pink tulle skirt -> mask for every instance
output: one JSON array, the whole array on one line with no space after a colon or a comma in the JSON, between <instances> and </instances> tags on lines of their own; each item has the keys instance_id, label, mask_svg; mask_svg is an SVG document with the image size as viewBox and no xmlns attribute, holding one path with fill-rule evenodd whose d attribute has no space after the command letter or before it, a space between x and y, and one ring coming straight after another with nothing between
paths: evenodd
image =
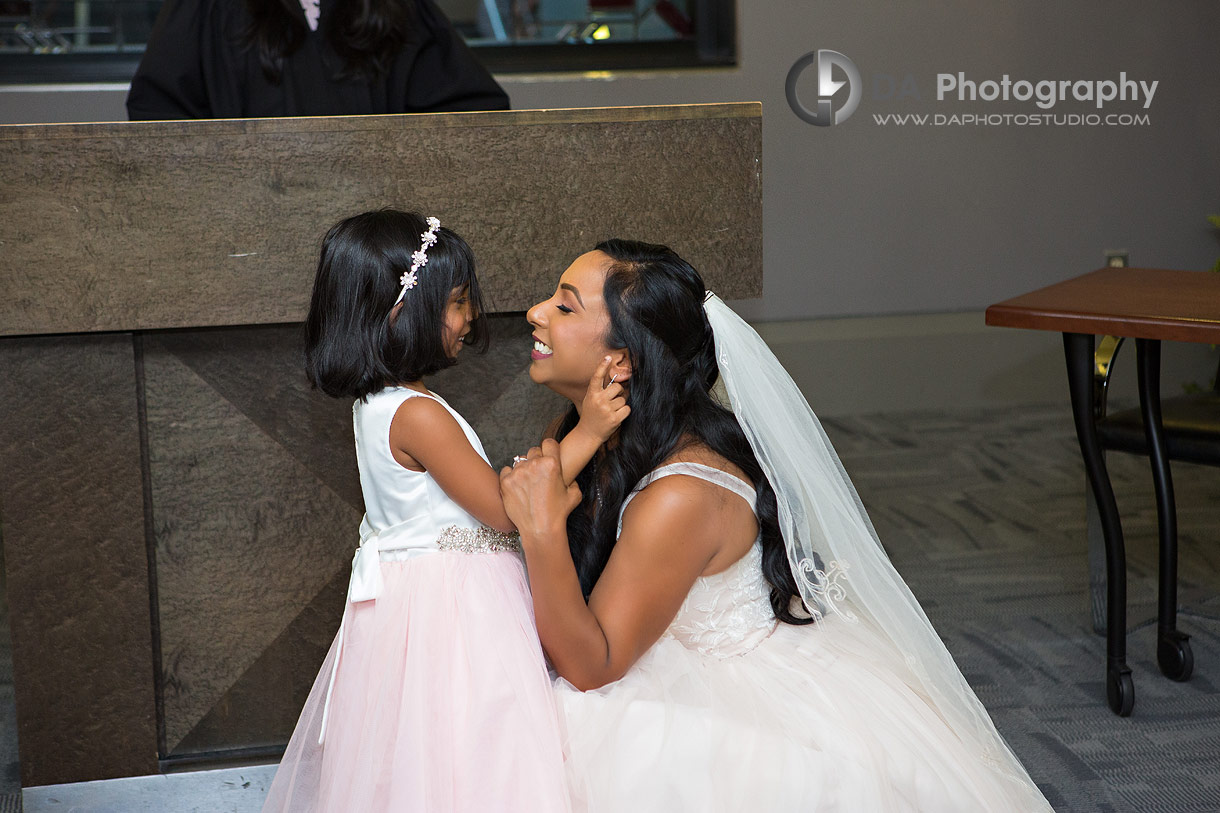
<instances>
[{"instance_id":1,"label":"pink tulle skirt","mask_svg":"<svg viewBox=\"0 0 1220 813\"><path fill-rule=\"evenodd\" d=\"M512 553L471 554L440 552L400 562L382 562L384 589L376 600L346 605L342 643L332 644L302 712L262 810L269 811L348 813L410 812L431 813L551 812L569 810L554 700L534 622L528 585L520 557ZM318 741L334 658L340 657L322 745Z\"/></svg>"}]
</instances>

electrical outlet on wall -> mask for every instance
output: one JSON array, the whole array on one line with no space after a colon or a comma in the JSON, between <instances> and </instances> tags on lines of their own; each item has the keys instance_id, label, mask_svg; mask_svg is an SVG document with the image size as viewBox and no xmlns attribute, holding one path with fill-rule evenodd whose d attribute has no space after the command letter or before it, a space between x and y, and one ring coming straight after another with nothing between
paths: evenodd
<instances>
[{"instance_id":1,"label":"electrical outlet on wall","mask_svg":"<svg viewBox=\"0 0 1220 813\"><path fill-rule=\"evenodd\" d=\"M1106 250L1104 254L1107 267L1127 267L1129 264L1128 250Z\"/></svg>"}]
</instances>

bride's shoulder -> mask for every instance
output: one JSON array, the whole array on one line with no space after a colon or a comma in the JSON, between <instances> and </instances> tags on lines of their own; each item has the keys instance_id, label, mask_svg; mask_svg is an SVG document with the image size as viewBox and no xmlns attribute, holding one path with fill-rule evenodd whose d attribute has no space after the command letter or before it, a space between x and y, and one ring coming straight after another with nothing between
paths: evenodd
<instances>
[{"instance_id":1,"label":"bride's shoulder","mask_svg":"<svg viewBox=\"0 0 1220 813\"><path fill-rule=\"evenodd\" d=\"M621 528L616 550L654 549L658 555L677 555L679 548L684 556L693 556L699 559L700 571L718 548L720 537L717 517L722 500L715 486L697 476L668 476L687 472L671 472L644 482L622 509ZM682 544L676 546L673 540L682 540ZM695 462L688 460L677 460L674 462Z\"/></svg>"},{"instance_id":2,"label":"bride's shoulder","mask_svg":"<svg viewBox=\"0 0 1220 813\"><path fill-rule=\"evenodd\" d=\"M702 573L728 546L734 561L740 554L739 547L752 543L758 531L752 506L734 496L722 478L704 476L696 469L660 470L675 464L693 464L720 472L750 483L742 469L702 443L689 443L668 456L656 470L658 475L646 482L623 511L620 543L643 544L652 538L659 549L678 547L686 554L700 559ZM682 545L674 546L674 539L682 539Z\"/></svg>"},{"instance_id":3,"label":"bride's shoulder","mask_svg":"<svg viewBox=\"0 0 1220 813\"><path fill-rule=\"evenodd\" d=\"M689 464L727 474L750 485L750 480L741 468L702 442L692 441L683 444L666 458L644 481L624 513L624 520L646 516L652 522L658 513L681 513L688 522L693 516L718 522L724 518L719 515L725 501L725 492L715 477L701 476L698 470L682 469L674 464ZM733 508L736 501L728 501ZM681 474L689 476L670 476Z\"/></svg>"}]
</instances>

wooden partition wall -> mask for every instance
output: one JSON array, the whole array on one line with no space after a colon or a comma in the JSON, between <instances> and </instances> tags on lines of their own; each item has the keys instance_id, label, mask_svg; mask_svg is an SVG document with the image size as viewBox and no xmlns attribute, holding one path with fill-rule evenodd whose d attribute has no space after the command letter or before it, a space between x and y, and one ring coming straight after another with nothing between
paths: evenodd
<instances>
[{"instance_id":1,"label":"wooden partition wall","mask_svg":"<svg viewBox=\"0 0 1220 813\"><path fill-rule=\"evenodd\" d=\"M25 786L154 773L173 762L270 754L283 747L339 620L362 505L352 448L350 405L310 391L301 372L300 324L306 310L321 234L337 219L363 210L392 205L433 214L472 244L492 311L493 346L429 382L475 424L495 464L533 443L563 404L528 380L530 331L520 312L552 291L559 274L574 257L611 235L668 243L700 269L711 288L727 299L761 295L761 107L755 103L687 106L389 116L0 127L0 456L0 517L11 617L22 778Z\"/></svg>"}]
</instances>

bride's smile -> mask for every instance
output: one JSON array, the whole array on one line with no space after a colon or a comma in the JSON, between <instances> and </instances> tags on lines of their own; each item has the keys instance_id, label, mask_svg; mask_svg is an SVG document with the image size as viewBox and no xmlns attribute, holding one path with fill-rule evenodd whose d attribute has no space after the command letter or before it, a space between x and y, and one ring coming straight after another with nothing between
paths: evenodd
<instances>
[{"instance_id":1,"label":"bride's smile","mask_svg":"<svg viewBox=\"0 0 1220 813\"><path fill-rule=\"evenodd\" d=\"M605 341L609 319L602 293L609 256L598 250L580 256L564 272L553 295L527 310L527 319L533 328L530 373L531 379L578 403L586 388L590 377L604 357L611 352Z\"/></svg>"}]
</instances>

